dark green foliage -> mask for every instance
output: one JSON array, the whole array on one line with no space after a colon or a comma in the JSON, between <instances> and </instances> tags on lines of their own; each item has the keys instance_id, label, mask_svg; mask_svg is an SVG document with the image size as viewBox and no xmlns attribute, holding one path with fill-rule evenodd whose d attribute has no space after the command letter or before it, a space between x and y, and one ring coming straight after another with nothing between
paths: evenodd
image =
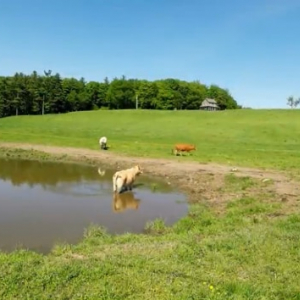
<instances>
[{"instance_id":1,"label":"dark green foliage","mask_svg":"<svg viewBox=\"0 0 300 300\"><path fill-rule=\"evenodd\" d=\"M175 79L168 79L152 81L132 79L126 79L124 75L120 78L114 78L111 82L106 78L101 82L85 82L84 77L79 80L72 78L66 78L62 79L58 73L54 74L49 70L40 75L35 71L29 75L18 73L11 77L0 77L0 117L15 115L22 115L58 113L64 113L74 111L93 110L98 108L107 109L131 109L136 107L136 100L138 100L138 107L142 109L159 109L163 110L184 109L199 109L202 102L206 97L215 98L221 109L236 109L240 107L227 90L221 88L215 85L208 87L198 81L192 82L188 82Z\"/></svg>"}]
</instances>

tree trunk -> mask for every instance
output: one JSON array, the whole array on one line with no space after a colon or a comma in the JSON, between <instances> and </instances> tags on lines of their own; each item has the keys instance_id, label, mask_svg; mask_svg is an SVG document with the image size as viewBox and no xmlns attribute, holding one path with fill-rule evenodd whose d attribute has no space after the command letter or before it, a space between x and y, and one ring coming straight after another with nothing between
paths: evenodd
<instances>
[{"instance_id":1,"label":"tree trunk","mask_svg":"<svg viewBox=\"0 0 300 300\"><path fill-rule=\"evenodd\" d=\"M42 108L42 115L44 115L44 97L43 95Z\"/></svg>"}]
</instances>

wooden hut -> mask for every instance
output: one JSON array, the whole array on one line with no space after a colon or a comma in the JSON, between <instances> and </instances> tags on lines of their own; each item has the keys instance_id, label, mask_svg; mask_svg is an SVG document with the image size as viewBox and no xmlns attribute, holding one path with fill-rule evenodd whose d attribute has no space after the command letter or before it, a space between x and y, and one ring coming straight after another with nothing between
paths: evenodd
<instances>
[{"instance_id":1,"label":"wooden hut","mask_svg":"<svg viewBox=\"0 0 300 300\"><path fill-rule=\"evenodd\" d=\"M206 98L202 103L200 107L200 110L215 111L219 109L219 107L217 103L214 99Z\"/></svg>"}]
</instances>

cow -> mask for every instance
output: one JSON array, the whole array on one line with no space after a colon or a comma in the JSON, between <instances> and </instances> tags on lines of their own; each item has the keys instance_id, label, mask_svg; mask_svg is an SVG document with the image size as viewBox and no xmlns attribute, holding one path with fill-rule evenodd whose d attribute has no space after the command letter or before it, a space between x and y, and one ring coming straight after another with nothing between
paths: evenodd
<instances>
[{"instance_id":1,"label":"cow","mask_svg":"<svg viewBox=\"0 0 300 300\"><path fill-rule=\"evenodd\" d=\"M187 152L190 153L190 151L195 150L196 150L196 146L195 145L187 144L176 144L172 150L172 153L176 155L177 155L178 152L182 154L183 152Z\"/></svg>"},{"instance_id":2,"label":"cow","mask_svg":"<svg viewBox=\"0 0 300 300\"><path fill-rule=\"evenodd\" d=\"M134 194L131 192L130 192L122 194L114 193L113 198L113 211L116 212L121 212L129 208L137 210L139 208L140 202L141 200L134 197Z\"/></svg>"},{"instance_id":3,"label":"cow","mask_svg":"<svg viewBox=\"0 0 300 300\"><path fill-rule=\"evenodd\" d=\"M139 165L137 165L133 167L128 169L118 171L114 173L113 178L113 191L119 193L120 193L124 190L132 190L133 184L137 176L138 176L143 173Z\"/></svg>"},{"instance_id":4,"label":"cow","mask_svg":"<svg viewBox=\"0 0 300 300\"><path fill-rule=\"evenodd\" d=\"M104 135L104 137L101 137L99 140L100 149L102 149L106 150L107 148L107 139Z\"/></svg>"}]
</instances>

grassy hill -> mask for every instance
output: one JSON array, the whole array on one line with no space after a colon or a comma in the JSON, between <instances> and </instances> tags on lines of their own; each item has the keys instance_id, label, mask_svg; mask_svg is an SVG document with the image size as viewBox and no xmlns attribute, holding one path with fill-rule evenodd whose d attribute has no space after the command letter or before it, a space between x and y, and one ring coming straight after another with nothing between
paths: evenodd
<instances>
[{"instance_id":1,"label":"grassy hill","mask_svg":"<svg viewBox=\"0 0 300 300\"><path fill-rule=\"evenodd\" d=\"M114 111L94 111L42 116L19 116L0 119L0 141L22 142L61 146L84 147L97 150L99 137L103 135L107 136L112 151L123 153L134 156L171 157L171 149L174 143L186 142L196 144L198 149L189 159L205 162L212 162L246 166L266 167L280 169L296 169L300 162L300 110L239 110L212 112L194 111L153 111L118 110Z\"/></svg>"}]
</instances>

